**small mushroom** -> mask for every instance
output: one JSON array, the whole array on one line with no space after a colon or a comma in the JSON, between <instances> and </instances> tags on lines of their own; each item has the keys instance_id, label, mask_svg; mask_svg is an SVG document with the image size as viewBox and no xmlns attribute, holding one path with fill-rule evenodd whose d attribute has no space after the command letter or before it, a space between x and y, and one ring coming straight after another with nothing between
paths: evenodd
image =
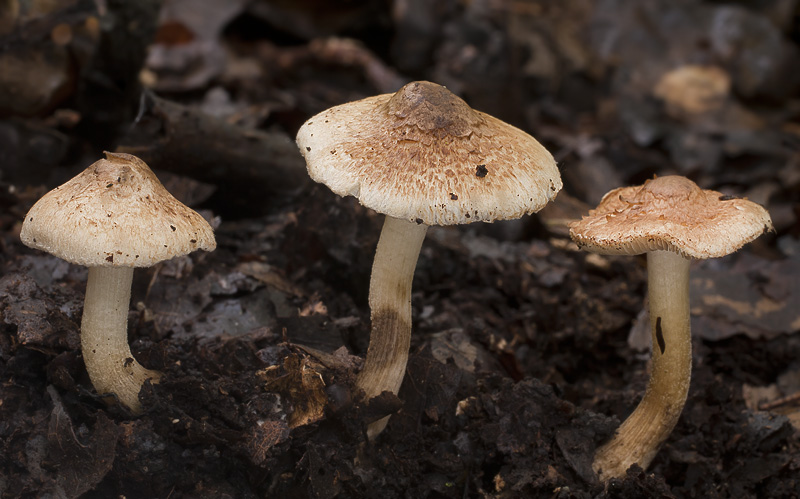
<instances>
[{"instance_id":1,"label":"small mushroom","mask_svg":"<svg viewBox=\"0 0 800 499\"><path fill-rule=\"evenodd\" d=\"M211 252L216 246L213 230L201 216L178 201L167 191L144 162L132 155L105 152L106 158L97 161L77 176L43 196L30 210L24 220L20 236L23 244L47 252L72 263L89 267L81 329L81 346L85 364L92 383L99 394L113 394L135 414L141 411L138 393L145 380L158 381L161 373L143 367L133 358L127 340L127 321L134 267L145 267L201 249Z\"/></svg>"},{"instance_id":2,"label":"small mushroom","mask_svg":"<svg viewBox=\"0 0 800 499\"><path fill-rule=\"evenodd\" d=\"M650 379L644 396L637 408L622 424L613 438L597 450L593 465L595 471L602 480L623 476L632 463L647 468L677 422L687 397L691 375L691 343L689 297L689 273L691 260L720 257L733 252L773 227L768 212L758 204L742 199L725 197L718 192L702 189L684 176L664 176L647 181L644 185L616 189L606 194L597 207L581 220L570 224L570 235L580 248L593 253L633 255L647 253L648 288L652 343L652 365Z\"/></svg>"},{"instance_id":3,"label":"small mushroom","mask_svg":"<svg viewBox=\"0 0 800 499\"><path fill-rule=\"evenodd\" d=\"M297 142L312 179L325 184L338 195L357 197L361 204L387 216L376 250L370 284L371 334L365 365L358 378L358 385L370 399L386 391L397 394L402 383L408 358L411 330L411 285L420 249L429 225L447 225L518 218L538 210L555 197L562 186L558 169L552 155L530 135L489 115L473 110L462 100L440 85L424 81L409 83L393 94L385 94L334 107L309 119L298 131ZM369 425L368 434L371 438L380 433L388 421L388 417Z\"/></svg>"}]
</instances>

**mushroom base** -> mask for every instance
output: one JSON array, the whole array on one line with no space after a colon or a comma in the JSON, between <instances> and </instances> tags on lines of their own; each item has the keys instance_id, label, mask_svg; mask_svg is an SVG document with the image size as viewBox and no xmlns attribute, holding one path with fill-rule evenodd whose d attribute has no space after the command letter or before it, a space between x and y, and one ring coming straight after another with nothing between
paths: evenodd
<instances>
[{"instance_id":1,"label":"mushroom base","mask_svg":"<svg viewBox=\"0 0 800 499\"><path fill-rule=\"evenodd\" d=\"M689 299L689 272L690 260L670 251L650 251L648 255L648 288L652 342L652 360L651 375L644 397L636 409L622 424L613 438L596 452L593 468L602 480L624 476L630 465L637 464L644 469L648 467L678 421L687 397L691 375L691 341Z\"/></svg>"},{"instance_id":2,"label":"mushroom base","mask_svg":"<svg viewBox=\"0 0 800 499\"><path fill-rule=\"evenodd\" d=\"M367 400L387 391L397 395L404 378L410 345L411 331L411 293L413 276L419 254L428 226L394 218L386 217L377 247L371 276L369 301L371 313L371 326L370 341L364 367L358 377L357 386L364 390ZM388 423L388 416L369 425L367 433L370 439L378 435Z\"/></svg>"},{"instance_id":3,"label":"mushroom base","mask_svg":"<svg viewBox=\"0 0 800 499\"><path fill-rule=\"evenodd\" d=\"M85 364L91 381L98 394L112 394L135 414L141 412L141 405L138 398L139 391L147 378L156 383L162 375L158 372L144 368L132 357L127 338L127 322L133 273L134 269L130 267L90 267L86 291L81 328L81 346Z\"/></svg>"}]
</instances>

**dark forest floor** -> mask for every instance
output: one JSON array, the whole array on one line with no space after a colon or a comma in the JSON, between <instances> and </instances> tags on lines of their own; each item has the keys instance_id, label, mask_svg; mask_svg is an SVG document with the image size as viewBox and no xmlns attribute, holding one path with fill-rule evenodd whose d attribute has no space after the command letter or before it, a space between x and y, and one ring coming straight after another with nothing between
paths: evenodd
<instances>
[{"instance_id":1,"label":"dark forest floor","mask_svg":"<svg viewBox=\"0 0 800 499\"><path fill-rule=\"evenodd\" d=\"M800 391L800 75L800 4L777 0L746 8L740 2L643 1L363 2L182 0L109 3L102 12L90 1L73 0L57 8L10 1L20 9L0 16L0 69L0 101L0 497L317 497L559 497L800 497L800 399L783 399ZM565 186L555 203L538 214L515 221L429 229L414 277L412 351L400 396L367 405L353 388L370 334L367 285L383 217L310 181L292 138L305 119L331 105L394 90L419 78L444 84L474 107L529 131L556 155ZM590 469L594 451L637 404L647 382L646 272L643 257L603 257L580 252L568 238L566 223L581 216L610 189L667 174L687 175L703 187L755 200L770 210L776 230L726 258L692 264L693 380L679 424L648 470L635 469L603 488ZM79 328L87 271L21 245L20 221L36 199L98 159L104 149L131 152L145 159L175 196L202 212L216 227L217 251L193 254L136 272L129 321L130 346L140 363L166 373L161 383L143 388L144 415L104 404L91 387L80 353ZM373 443L365 440L365 423L382 413L394 413L385 432Z\"/></svg>"}]
</instances>

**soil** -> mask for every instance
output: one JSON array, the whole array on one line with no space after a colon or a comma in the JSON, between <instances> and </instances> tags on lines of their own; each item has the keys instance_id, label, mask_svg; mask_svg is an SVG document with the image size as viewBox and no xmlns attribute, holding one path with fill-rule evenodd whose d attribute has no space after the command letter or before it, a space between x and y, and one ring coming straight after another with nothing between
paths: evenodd
<instances>
[{"instance_id":1,"label":"soil","mask_svg":"<svg viewBox=\"0 0 800 499\"><path fill-rule=\"evenodd\" d=\"M0 497L170 498L191 497L390 498L800 497L800 107L800 75L793 64L800 50L800 6L790 0L751 5L737 2L572 0L564 2L366 2L171 0L97 4L78 0L55 7L12 1L19 8L0 18L0 67L24 68L0 78ZM354 384L369 342L368 276L383 217L310 181L292 139L303 120L333 105L397 89L406 82L425 79L443 83L473 106L531 132L556 156L565 186L554 204L523 220L429 229L414 276L412 352L401 393L365 401ZM776 228L733 255L692 264L693 375L688 400L677 426L648 469L632 467L625 478L600 483L591 468L593 453L637 405L649 378L645 259L584 254L570 241L565 225L590 210L609 189L668 174L686 175L703 187L757 201L770 211ZM128 328L131 347L138 362L165 373L161 383L142 388L143 415L134 415L94 393L81 357L79 334L87 270L23 246L18 235L24 214L39 197L100 158L103 149L135 153L147 161L170 191L213 223L219 247L135 271ZM391 414L387 428L374 442L366 439L366 424Z\"/></svg>"}]
</instances>

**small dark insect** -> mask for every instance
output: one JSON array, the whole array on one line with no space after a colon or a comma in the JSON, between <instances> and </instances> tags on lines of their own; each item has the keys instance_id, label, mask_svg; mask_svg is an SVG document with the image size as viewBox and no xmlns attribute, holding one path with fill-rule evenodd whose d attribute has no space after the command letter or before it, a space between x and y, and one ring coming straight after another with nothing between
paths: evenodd
<instances>
[{"instance_id":1,"label":"small dark insect","mask_svg":"<svg viewBox=\"0 0 800 499\"><path fill-rule=\"evenodd\" d=\"M134 360L133 358L129 357L127 357L124 361L123 365L124 367L128 367L133 364Z\"/></svg>"},{"instance_id":2,"label":"small dark insect","mask_svg":"<svg viewBox=\"0 0 800 499\"><path fill-rule=\"evenodd\" d=\"M485 164L480 164L482 165L477 165L476 172L476 176L480 178L481 178L485 177L488 173L488 169L487 169Z\"/></svg>"},{"instance_id":3,"label":"small dark insect","mask_svg":"<svg viewBox=\"0 0 800 499\"><path fill-rule=\"evenodd\" d=\"M663 355L666 347L662 329L661 324L661 317L657 317L656 322L656 338L661 354Z\"/></svg>"}]
</instances>

